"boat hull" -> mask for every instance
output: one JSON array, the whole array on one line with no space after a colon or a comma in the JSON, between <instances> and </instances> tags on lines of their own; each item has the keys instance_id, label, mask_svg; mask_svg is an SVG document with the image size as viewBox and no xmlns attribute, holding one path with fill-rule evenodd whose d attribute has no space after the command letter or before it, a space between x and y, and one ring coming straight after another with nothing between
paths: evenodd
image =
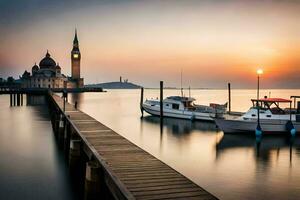
<instances>
[{"instance_id":1,"label":"boat hull","mask_svg":"<svg viewBox=\"0 0 300 200\"><path fill-rule=\"evenodd\" d=\"M253 120L250 121L238 120L218 119L214 119L218 127L225 133L254 133L256 129L257 125L257 121ZM270 134L277 134L288 133L288 129L287 131L286 126L287 121L285 120L273 120L275 121L267 120L262 120L260 123L261 128L263 133ZM298 122L293 122L294 127L296 130L300 130L300 123Z\"/></svg>"},{"instance_id":2,"label":"boat hull","mask_svg":"<svg viewBox=\"0 0 300 200\"><path fill-rule=\"evenodd\" d=\"M164 109L163 113L164 117L178 118L183 119L194 120L213 121L214 121L213 116L214 118L214 114L212 113L204 113L188 111L179 111L181 110L176 111L168 109ZM160 116L160 108L157 106L152 106L144 104L143 104L142 108L148 113L155 116Z\"/></svg>"}]
</instances>

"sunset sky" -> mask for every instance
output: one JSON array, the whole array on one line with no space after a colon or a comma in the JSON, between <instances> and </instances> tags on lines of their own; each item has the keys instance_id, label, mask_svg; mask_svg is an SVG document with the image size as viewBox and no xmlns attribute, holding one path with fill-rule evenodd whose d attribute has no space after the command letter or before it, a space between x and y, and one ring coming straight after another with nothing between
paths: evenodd
<instances>
[{"instance_id":1,"label":"sunset sky","mask_svg":"<svg viewBox=\"0 0 300 200\"><path fill-rule=\"evenodd\" d=\"M50 1L42 0L0 0L0 77L17 76L22 74L25 69L29 71L35 62L39 63L48 49L52 57L62 68L63 74L70 75L70 56L75 26L78 31L79 43L82 56L81 71L86 83L104 82L118 80L120 75L135 83L150 87L155 87L159 85L159 80L164 80L167 86L180 86L180 72L182 68L184 86L218 88L225 88L227 82L231 82L234 88L256 88L256 77L255 72L257 68L264 68L262 86L266 88L300 88L300 1L231 1L227 0L223 1L156 0L138 1L88 0L84 1L54 0Z\"/></svg>"}]
</instances>

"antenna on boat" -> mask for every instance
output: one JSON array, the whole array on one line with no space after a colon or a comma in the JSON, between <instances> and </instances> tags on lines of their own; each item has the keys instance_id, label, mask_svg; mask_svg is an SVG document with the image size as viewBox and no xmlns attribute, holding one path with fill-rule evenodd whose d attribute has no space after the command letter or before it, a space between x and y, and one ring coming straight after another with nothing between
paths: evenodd
<instances>
[{"instance_id":1,"label":"antenna on boat","mask_svg":"<svg viewBox=\"0 0 300 200\"><path fill-rule=\"evenodd\" d=\"M182 80L182 67L181 69L181 97L183 97L183 93Z\"/></svg>"},{"instance_id":2,"label":"antenna on boat","mask_svg":"<svg viewBox=\"0 0 300 200\"><path fill-rule=\"evenodd\" d=\"M189 85L189 98L191 98L191 89Z\"/></svg>"}]
</instances>

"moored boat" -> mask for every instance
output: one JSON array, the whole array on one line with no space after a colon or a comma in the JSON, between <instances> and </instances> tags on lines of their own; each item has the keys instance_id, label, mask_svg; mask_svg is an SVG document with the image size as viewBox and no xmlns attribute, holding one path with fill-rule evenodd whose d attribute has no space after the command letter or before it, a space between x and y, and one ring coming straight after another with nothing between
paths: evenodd
<instances>
[{"instance_id":1,"label":"moored boat","mask_svg":"<svg viewBox=\"0 0 300 200\"><path fill-rule=\"evenodd\" d=\"M165 117L169 117L186 119L195 120L199 120L214 121L214 117L222 115L226 112L227 106L227 102L223 105L217 104L211 104L208 106L204 105L200 105L194 104L195 99L190 97L175 96L171 96L163 99L163 114ZM142 104L142 109L149 113L149 114L159 116L160 114L160 101L157 99L153 99L147 100Z\"/></svg>"},{"instance_id":2,"label":"moored boat","mask_svg":"<svg viewBox=\"0 0 300 200\"><path fill-rule=\"evenodd\" d=\"M242 116L238 116L224 115L215 119L215 121L219 128L225 133L254 133L259 123L261 129L263 133L271 134L282 133L287 133L294 130L300 130L300 115L297 109L292 109L291 106L292 101L288 99L276 98L265 98L261 99L252 99L253 106L244 114ZM279 106L283 103L289 103L291 107L283 109Z\"/></svg>"}]
</instances>

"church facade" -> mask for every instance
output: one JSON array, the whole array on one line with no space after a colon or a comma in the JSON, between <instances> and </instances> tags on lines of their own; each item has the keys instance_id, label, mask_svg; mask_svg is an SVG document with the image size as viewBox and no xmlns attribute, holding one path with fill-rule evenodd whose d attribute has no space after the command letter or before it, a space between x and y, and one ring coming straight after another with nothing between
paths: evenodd
<instances>
[{"instance_id":1,"label":"church facade","mask_svg":"<svg viewBox=\"0 0 300 200\"><path fill-rule=\"evenodd\" d=\"M80 75L80 66L81 54L79 48L79 44L77 36L77 32L75 29L75 36L73 42L73 48L71 52L71 69L72 73L70 78L61 73L61 68L57 62L53 59L48 51L43 59L39 63L39 65L35 64L31 69L31 73L26 71L23 74L21 78L23 88L79 88L83 87L84 83L84 79Z\"/></svg>"}]
</instances>

